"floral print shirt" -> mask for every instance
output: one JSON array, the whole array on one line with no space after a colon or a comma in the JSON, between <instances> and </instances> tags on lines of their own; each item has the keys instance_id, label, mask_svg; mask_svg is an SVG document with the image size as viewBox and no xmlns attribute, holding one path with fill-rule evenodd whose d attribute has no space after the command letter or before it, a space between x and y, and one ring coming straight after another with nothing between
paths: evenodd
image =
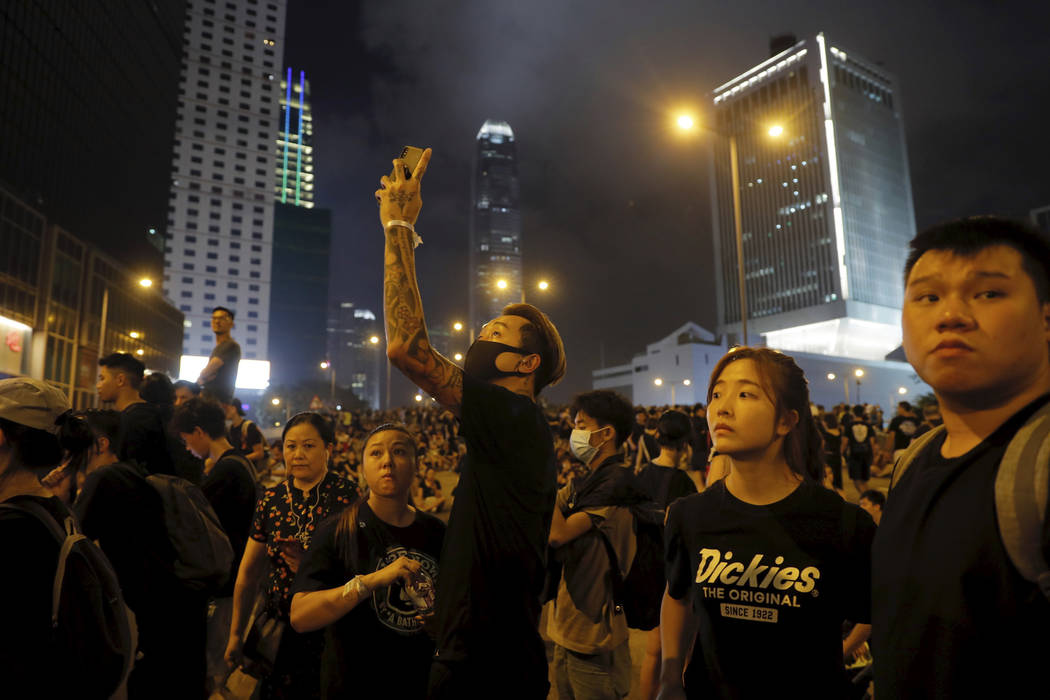
<instances>
[{"instance_id":1,"label":"floral print shirt","mask_svg":"<svg viewBox=\"0 0 1050 700\"><path fill-rule=\"evenodd\" d=\"M307 494L295 487L289 479L266 491L257 505L250 532L251 538L265 545L271 567L266 588L270 606L277 609L283 618L287 618L290 605L290 591L295 575L282 556L277 540L291 538L299 538L308 550L310 538L324 520L339 513L357 498L358 493L354 483L330 470L319 484Z\"/></svg>"}]
</instances>

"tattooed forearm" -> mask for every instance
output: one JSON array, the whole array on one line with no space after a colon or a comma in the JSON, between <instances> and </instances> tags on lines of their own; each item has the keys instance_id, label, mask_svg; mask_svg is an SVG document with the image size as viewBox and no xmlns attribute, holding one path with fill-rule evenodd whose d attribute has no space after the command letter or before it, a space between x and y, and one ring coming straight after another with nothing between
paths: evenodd
<instances>
[{"instance_id":1,"label":"tattooed forearm","mask_svg":"<svg viewBox=\"0 0 1050 700\"><path fill-rule=\"evenodd\" d=\"M425 325L421 300L416 279L412 235L409 230L396 226L389 229L386 236L384 280L384 305L389 359L416 384L446 406L457 408L462 398L462 371L434 350L430 344Z\"/></svg>"}]
</instances>

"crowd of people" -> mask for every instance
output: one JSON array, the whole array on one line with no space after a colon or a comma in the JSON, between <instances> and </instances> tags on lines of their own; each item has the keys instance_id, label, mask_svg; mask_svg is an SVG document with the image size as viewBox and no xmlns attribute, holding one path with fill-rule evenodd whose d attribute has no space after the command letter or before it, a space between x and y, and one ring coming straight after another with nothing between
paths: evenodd
<instances>
[{"instance_id":1,"label":"crowd of people","mask_svg":"<svg viewBox=\"0 0 1050 700\"><path fill-rule=\"evenodd\" d=\"M703 405L636 408L613 390L584 391L565 407L545 406L539 394L564 376L567 361L558 329L539 308L513 303L483 327L459 368L430 345L415 273L416 222L429 149L410 174L399 160L376 192L384 234L384 307L389 361L435 400L434 405L383 412L299 413L269 447L232 394L233 310L216 308L217 349L197 382L175 382L119 352L99 360L98 398L113 408L72 412L63 393L28 377L0 380L0 527L11 575L0 578L6 609L0 652L6 695L155 698L238 697L283 698L548 698L624 698L633 687L630 629L647 633L638 686L645 699L807 697L955 698L1037 687L1041 662L1050 657L1050 529L1046 524L1050 437L1050 240L1024 225L990 217L935 226L912 241L904 276L903 345L909 361L936 397L918 408L902 402L888 420L876 406L817 407L810 400L806 376L790 355L764 347L734 347L715 365ZM454 490L440 483L454 472Z\"/></svg>"}]
</instances>

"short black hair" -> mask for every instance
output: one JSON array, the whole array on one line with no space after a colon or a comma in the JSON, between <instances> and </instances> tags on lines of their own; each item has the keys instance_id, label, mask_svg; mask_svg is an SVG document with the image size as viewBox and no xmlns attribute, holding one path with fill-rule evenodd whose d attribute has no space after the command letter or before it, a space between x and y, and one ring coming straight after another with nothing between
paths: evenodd
<instances>
[{"instance_id":1,"label":"short black hair","mask_svg":"<svg viewBox=\"0 0 1050 700\"><path fill-rule=\"evenodd\" d=\"M195 428L200 427L212 440L226 435L225 414L221 406L216 402L206 398L195 397L175 408L173 419L173 427L177 433L193 433Z\"/></svg>"},{"instance_id":2,"label":"short black hair","mask_svg":"<svg viewBox=\"0 0 1050 700\"><path fill-rule=\"evenodd\" d=\"M180 379L173 383L173 389L177 391L180 387L186 389L195 397L201 395L202 388L200 385L194 382Z\"/></svg>"},{"instance_id":3,"label":"short black hair","mask_svg":"<svg viewBox=\"0 0 1050 700\"><path fill-rule=\"evenodd\" d=\"M634 410L629 402L622 396L613 390L597 390L576 395L570 412L574 415L582 411L597 421L601 427L611 426L616 434L616 446L620 447L630 434L634 421Z\"/></svg>"},{"instance_id":4,"label":"short black hair","mask_svg":"<svg viewBox=\"0 0 1050 700\"><path fill-rule=\"evenodd\" d=\"M212 310L213 315L217 311L225 312L230 316L231 320L235 320L235 312L227 307L221 306L215 306Z\"/></svg>"},{"instance_id":5,"label":"short black hair","mask_svg":"<svg viewBox=\"0 0 1050 700\"><path fill-rule=\"evenodd\" d=\"M313 426L317 431L324 444L329 445L334 444L335 440L334 429L331 421L319 413L310 411L306 411L297 414L287 421L282 432L282 445L288 432L291 428L303 423L307 423Z\"/></svg>"},{"instance_id":6,"label":"short black hair","mask_svg":"<svg viewBox=\"0 0 1050 700\"><path fill-rule=\"evenodd\" d=\"M852 411L853 415L859 417L863 417L865 410L864 405L858 404L853 406Z\"/></svg>"},{"instance_id":7,"label":"short black hair","mask_svg":"<svg viewBox=\"0 0 1050 700\"><path fill-rule=\"evenodd\" d=\"M928 251L936 250L947 251L961 257L971 257L992 246L1003 245L1013 248L1021 255L1023 268L1033 282L1039 302L1050 302L1050 237L1027 223L997 216L981 216L954 220L934 226L917 235L909 244L910 250L905 264L904 281L906 286L912 269L920 257Z\"/></svg>"},{"instance_id":8,"label":"short black hair","mask_svg":"<svg viewBox=\"0 0 1050 700\"><path fill-rule=\"evenodd\" d=\"M911 404L907 401L900 401L897 406L907 411L912 411L912 408Z\"/></svg>"},{"instance_id":9,"label":"short black hair","mask_svg":"<svg viewBox=\"0 0 1050 700\"><path fill-rule=\"evenodd\" d=\"M676 410L668 410L661 415L656 424L657 432L657 443L662 447L669 447L677 449L681 449L691 436L692 426L690 419L686 414Z\"/></svg>"},{"instance_id":10,"label":"short black hair","mask_svg":"<svg viewBox=\"0 0 1050 700\"><path fill-rule=\"evenodd\" d=\"M115 352L101 358L98 362L99 366L108 368L123 373L127 376L132 387L138 389L142 382L145 372L145 365L139 360L130 354L126 353Z\"/></svg>"},{"instance_id":11,"label":"short black hair","mask_svg":"<svg viewBox=\"0 0 1050 700\"><path fill-rule=\"evenodd\" d=\"M873 489L869 489L860 494L859 499L863 499L867 500L874 505L878 505L880 509L884 507L886 499L885 495L880 491Z\"/></svg>"}]
</instances>

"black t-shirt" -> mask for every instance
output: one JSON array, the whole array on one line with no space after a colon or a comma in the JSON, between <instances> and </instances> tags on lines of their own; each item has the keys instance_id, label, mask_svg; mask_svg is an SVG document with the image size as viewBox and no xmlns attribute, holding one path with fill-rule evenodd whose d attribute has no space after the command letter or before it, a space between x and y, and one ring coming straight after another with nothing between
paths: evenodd
<instances>
[{"instance_id":1,"label":"black t-shirt","mask_svg":"<svg viewBox=\"0 0 1050 700\"><path fill-rule=\"evenodd\" d=\"M1023 409L977 446L960 457L944 458L940 453L946 434L933 439L909 467L887 499L873 552L873 653L879 697L919 698L991 697L1007 690L1044 687L1045 666L1050 657L1050 604L1031 583L1023 579L1010 560L1000 538L995 508L994 483L1007 444L1027 418L1050 398L1045 396Z\"/></svg>"},{"instance_id":2,"label":"black t-shirt","mask_svg":"<svg viewBox=\"0 0 1050 700\"><path fill-rule=\"evenodd\" d=\"M911 441L916 435L919 424L919 420L913 416L897 415L889 423L888 430L894 434L894 450L899 450L907 448Z\"/></svg>"},{"instance_id":3,"label":"black t-shirt","mask_svg":"<svg viewBox=\"0 0 1050 700\"><path fill-rule=\"evenodd\" d=\"M416 610L399 582L391 586L373 591L368 598L325 630L325 648L321 663L321 686L323 698L425 697L431 657L435 646L416 618ZM382 569L403 555L419 561L431 592L438 577L438 562L445 526L433 516L417 511L415 521L406 527L396 527L378 519L365 502L359 509L356 564L346 562L336 542L337 514L323 523L315 536L293 584L292 593L326 590L341 586L358 574L366 575Z\"/></svg>"},{"instance_id":4,"label":"black t-shirt","mask_svg":"<svg viewBox=\"0 0 1050 700\"><path fill-rule=\"evenodd\" d=\"M457 489L442 553L436 613L437 658L451 662L497 659L499 674L507 686L522 689L547 687L546 653L537 629L548 539L556 492L556 469L551 434L541 408L529 398L465 375L461 413L461 432L467 443L467 452Z\"/></svg>"},{"instance_id":5,"label":"black t-shirt","mask_svg":"<svg viewBox=\"0 0 1050 700\"><path fill-rule=\"evenodd\" d=\"M60 545L46 527L32 515L1 509L0 514L0 540L4 548L4 575L0 576L0 600L4 601L0 639L0 678L4 688L3 695L17 696L20 690L26 691L26 697L48 694L54 697L76 697L78 689L78 678L64 678L51 633L52 591ZM57 497L20 496L11 503L32 501L42 506L61 523L68 515L68 511Z\"/></svg>"},{"instance_id":6,"label":"black t-shirt","mask_svg":"<svg viewBox=\"0 0 1050 700\"><path fill-rule=\"evenodd\" d=\"M241 348L237 342L231 338L217 345L210 354L209 358L216 357L222 360L223 364L217 371L215 377L203 384L203 389L212 395L224 401L229 401L234 395L236 377L241 356Z\"/></svg>"},{"instance_id":7,"label":"black t-shirt","mask_svg":"<svg viewBox=\"0 0 1050 700\"><path fill-rule=\"evenodd\" d=\"M676 499L697 493L696 485L684 471L671 467L649 463L643 467L637 476L637 487L664 510Z\"/></svg>"},{"instance_id":8,"label":"black t-shirt","mask_svg":"<svg viewBox=\"0 0 1050 700\"><path fill-rule=\"evenodd\" d=\"M248 538L256 503L256 483L253 470L249 463L235 457L239 452L235 449L230 449L220 456L213 467L203 478L201 488L216 514L224 531L230 540L234 555L230 579L216 595L220 597L232 596L236 577Z\"/></svg>"},{"instance_id":9,"label":"black t-shirt","mask_svg":"<svg viewBox=\"0 0 1050 700\"><path fill-rule=\"evenodd\" d=\"M847 439L847 445L846 456L847 460L867 460L873 456L871 442L875 435L874 430L869 424L861 419L854 418L851 422L843 427L843 434Z\"/></svg>"},{"instance_id":10,"label":"black t-shirt","mask_svg":"<svg viewBox=\"0 0 1050 700\"><path fill-rule=\"evenodd\" d=\"M875 527L870 515L814 482L806 481L782 501L763 506L750 505L732 496L722 479L706 491L677 501L669 509L665 532L666 573L671 597L680 600L688 595L699 620L698 639L685 679L689 697L748 698L805 695L812 698L841 697L846 681L843 664L841 627L844 620L865 623L870 619L870 549Z\"/></svg>"},{"instance_id":11,"label":"black t-shirt","mask_svg":"<svg viewBox=\"0 0 1050 700\"><path fill-rule=\"evenodd\" d=\"M88 475L73 506L84 534L97 542L112 564L128 606L134 611L142 625L160 617L161 609L167 604L161 592L179 587L173 572L176 554L169 538L163 518L163 507L160 496L135 466L118 463L100 468Z\"/></svg>"},{"instance_id":12,"label":"black t-shirt","mask_svg":"<svg viewBox=\"0 0 1050 700\"><path fill-rule=\"evenodd\" d=\"M168 442L162 417L156 406L145 402L139 402L130 405L121 411L116 453L121 462L134 462L144 467L151 473L175 475L174 461L168 449Z\"/></svg>"},{"instance_id":13,"label":"black t-shirt","mask_svg":"<svg viewBox=\"0 0 1050 700\"><path fill-rule=\"evenodd\" d=\"M229 431L229 441L238 452L243 455L248 455L253 451L254 447L264 440L263 434L257 426L252 422L243 419L240 424L236 426L230 426Z\"/></svg>"}]
</instances>

